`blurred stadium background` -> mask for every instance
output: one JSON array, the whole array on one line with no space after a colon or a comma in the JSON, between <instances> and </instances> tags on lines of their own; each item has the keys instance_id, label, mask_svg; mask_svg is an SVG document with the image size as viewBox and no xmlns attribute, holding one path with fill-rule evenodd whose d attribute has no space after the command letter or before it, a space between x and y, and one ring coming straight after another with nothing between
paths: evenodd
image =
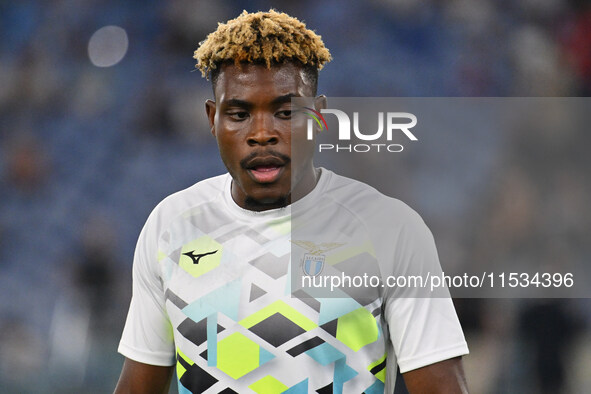
<instances>
[{"instance_id":1,"label":"blurred stadium background","mask_svg":"<svg viewBox=\"0 0 591 394\"><path fill-rule=\"evenodd\" d=\"M591 91L591 5L589 1L535 0L383 0L269 1L129 0L28 0L0 2L0 190L0 393L104 393L112 391L124 359L115 352L130 297L132 255L137 235L152 208L166 195L224 170L206 124L202 103L211 95L211 87L194 69L193 50L217 24L248 10L280 9L298 17L322 35L335 60L321 72L320 91L329 96L588 96ZM552 131L477 135L404 161L400 169L392 169L394 193L420 212L435 234L442 261L479 261L491 265L530 259L556 263L589 263L591 255L591 168L589 132L562 134L560 129ZM464 299L456 301L472 353L464 360L472 393L589 393L591 385L591 303L585 299L554 300ZM448 170L458 166L467 170L459 174Z\"/></svg>"}]
</instances>

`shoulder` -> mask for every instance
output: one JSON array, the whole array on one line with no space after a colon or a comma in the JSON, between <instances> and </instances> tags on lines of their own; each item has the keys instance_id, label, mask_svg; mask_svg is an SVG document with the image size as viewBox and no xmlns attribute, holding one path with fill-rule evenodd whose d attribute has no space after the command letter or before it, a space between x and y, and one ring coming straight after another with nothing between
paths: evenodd
<instances>
[{"instance_id":1,"label":"shoulder","mask_svg":"<svg viewBox=\"0 0 591 394\"><path fill-rule=\"evenodd\" d=\"M420 215L406 203L398 199L385 195L373 187L365 183L327 171L330 177L330 181L326 195L335 203L339 205L343 208L354 213L360 218L375 224L388 224L397 227L401 225L418 224L424 223Z\"/></svg>"},{"instance_id":2,"label":"shoulder","mask_svg":"<svg viewBox=\"0 0 591 394\"><path fill-rule=\"evenodd\" d=\"M209 203L218 199L222 196L227 182L229 181L229 174L224 174L203 180L185 189L172 194L163 199L153 210L148 218L146 225L152 227L161 228L175 218L187 211L197 207L200 205Z\"/></svg>"}]
</instances>

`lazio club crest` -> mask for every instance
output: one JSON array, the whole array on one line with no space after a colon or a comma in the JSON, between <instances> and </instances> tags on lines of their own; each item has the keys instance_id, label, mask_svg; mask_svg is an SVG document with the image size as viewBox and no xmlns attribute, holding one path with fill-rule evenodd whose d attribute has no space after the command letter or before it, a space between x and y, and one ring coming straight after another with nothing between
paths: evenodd
<instances>
[{"instance_id":1,"label":"lazio club crest","mask_svg":"<svg viewBox=\"0 0 591 394\"><path fill-rule=\"evenodd\" d=\"M302 268L304 273L308 276L315 276L319 275L322 271L324 267L325 259L325 255L314 255L308 253L304 255L302 262Z\"/></svg>"},{"instance_id":2,"label":"lazio club crest","mask_svg":"<svg viewBox=\"0 0 591 394\"><path fill-rule=\"evenodd\" d=\"M305 275L310 276L318 276L323 270L325 263L326 257L323 253L343 245L342 243L323 243L318 245L309 241L296 241L292 240L291 242L307 250L309 253L304 254L301 264L302 269Z\"/></svg>"}]
</instances>

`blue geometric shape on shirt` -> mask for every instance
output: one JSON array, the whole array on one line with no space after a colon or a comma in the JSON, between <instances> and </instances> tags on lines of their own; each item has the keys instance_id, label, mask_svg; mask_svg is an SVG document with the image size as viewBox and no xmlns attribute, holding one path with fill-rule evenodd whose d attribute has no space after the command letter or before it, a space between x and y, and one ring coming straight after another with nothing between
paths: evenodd
<instances>
[{"instance_id":1,"label":"blue geometric shape on shirt","mask_svg":"<svg viewBox=\"0 0 591 394\"><path fill-rule=\"evenodd\" d=\"M353 369L346 364L346 358L341 358L343 359L336 360L335 363L333 383L333 390L335 394L341 394L343 387L344 383L358 375L358 372Z\"/></svg>"},{"instance_id":2,"label":"blue geometric shape on shirt","mask_svg":"<svg viewBox=\"0 0 591 394\"><path fill-rule=\"evenodd\" d=\"M217 313L207 317L207 337L208 359L208 366L217 366L217 344L218 346L217 337Z\"/></svg>"},{"instance_id":3,"label":"blue geometric shape on shirt","mask_svg":"<svg viewBox=\"0 0 591 394\"><path fill-rule=\"evenodd\" d=\"M308 394L308 378L306 378L306 379L298 383L282 393L283 394Z\"/></svg>"},{"instance_id":4,"label":"blue geometric shape on shirt","mask_svg":"<svg viewBox=\"0 0 591 394\"><path fill-rule=\"evenodd\" d=\"M234 320L238 320L238 313L240 301L240 292L241 282L239 278L226 284L198 299L182 309L182 312L196 322L198 322L204 318L218 312L222 313Z\"/></svg>"},{"instance_id":5,"label":"blue geometric shape on shirt","mask_svg":"<svg viewBox=\"0 0 591 394\"><path fill-rule=\"evenodd\" d=\"M261 347L260 346L259 357L259 366L263 365L265 363L275 358L275 355L274 355Z\"/></svg>"},{"instance_id":6,"label":"blue geometric shape on shirt","mask_svg":"<svg viewBox=\"0 0 591 394\"><path fill-rule=\"evenodd\" d=\"M383 394L385 389L385 387L384 383L379 380L375 379L377 380L369 387L364 391L364 394Z\"/></svg>"},{"instance_id":7,"label":"blue geometric shape on shirt","mask_svg":"<svg viewBox=\"0 0 591 394\"><path fill-rule=\"evenodd\" d=\"M340 317L363 306L356 301L350 298L317 298L321 302L318 325L322 325Z\"/></svg>"},{"instance_id":8,"label":"blue geometric shape on shirt","mask_svg":"<svg viewBox=\"0 0 591 394\"><path fill-rule=\"evenodd\" d=\"M325 342L325 343L307 351L305 353L311 357L320 364L324 366L334 362L334 374L333 379L332 392L341 394L344 383L358 375L358 372L353 369L346 364L346 356L331 345Z\"/></svg>"},{"instance_id":9,"label":"blue geometric shape on shirt","mask_svg":"<svg viewBox=\"0 0 591 394\"><path fill-rule=\"evenodd\" d=\"M190 391L183 386L179 380L178 385L178 390L179 394L192 394L191 391Z\"/></svg>"},{"instance_id":10,"label":"blue geometric shape on shirt","mask_svg":"<svg viewBox=\"0 0 591 394\"><path fill-rule=\"evenodd\" d=\"M325 366L340 359L347 357L341 352L328 343L324 343L305 352L309 356L322 365Z\"/></svg>"}]
</instances>

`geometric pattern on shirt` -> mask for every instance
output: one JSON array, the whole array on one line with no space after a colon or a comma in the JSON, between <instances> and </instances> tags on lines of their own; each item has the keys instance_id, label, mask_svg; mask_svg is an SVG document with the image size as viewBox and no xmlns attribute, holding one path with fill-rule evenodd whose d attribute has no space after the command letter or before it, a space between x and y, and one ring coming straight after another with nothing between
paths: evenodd
<instances>
[{"instance_id":1,"label":"geometric pattern on shirt","mask_svg":"<svg viewBox=\"0 0 591 394\"><path fill-rule=\"evenodd\" d=\"M238 379L274 358L274 355L241 333L236 332L218 342L217 368L219 369L234 379Z\"/></svg>"},{"instance_id":2,"label":"geometric pattern on shirt","mask_svg":"<svg viewBox=\"0 0 591 394\"><path fill-rule=\"evenodd\" d=\"M385 383L386 375L386 371L387 353L385 353L382 358L381 358L370 364L367 368L370 372L376 376L382 383Z\"/></svg>"},{"instance_id":3,"label":"geometric pattern on shirt","mask_svg":"<svg viewBox=\"0 0 591 394\"><path fill-rule=\"evenodd\" d=\"M268 293L267 292L258 286L252 282L251 287L249 299L249 302L252 302L264 295Z\"/></svg>"},{"instance_id":4,"label":"geometric pattern on shirt","mask_svg":"<svg viewBox=\"0 0 591 394\"><path fill-rule=\"evenodd\" d=\"M176 370L179 383L179 392L200 393L206 390L219 381L201 368L180 351L177 348L177 365ZM181 390L181 386L184 390Z\"/></svg>"},{"instance_id":5,"label":"geometric pattern on shirt","mask_svg":"<svg viewBox=\"0 0 591 394\"><path fill-rule=\"evenodd\" d=\"M318 325L284 302L279 300L272 303L243 319L239 323L255 335L276 348L317 326ZM217 342L216 367L227 375L234 379L239 379L276 357L257 343L240 333L236 332ZM377 339L376 321L370 312L356 303L325 300L326 306L340 307L341 316L324 324L325 331L353 349L358 349L363 345ZM190 318L186 319L177 327L177 331L199 346L207 342L207 312L196 315L193 307L198 303L202 307L206 305L213 309L231 316L236 316L238 304L233 302L229 304L223 300L235 299L242 282L238 280L221 287L195 301L184 308ZM334 364L333 382L330 387L339 390L345 382L359 374L346 364L346 356L331 345L317 337L313 346L300 352L322 365ZM202 390L204 385L216 383L211 375L203 376L204 369L193 368L187 373L187 363L181 358L180 364L185 370L179 384L191 392L195 392L194 379L200 381L198 390ZM288 393L307 392L307 381L303 381L289 388L270 374L249 387L256 392L272 392L273 387L286 387ZM265 292L261 287L250 283L250 294ZM171 292L170 296L175 299L176 303L182 305L182 300ZM312 299L316 303L322 308L322 302ZM200 315L204 316L202 320L194 321ZM310 343L310 340L303 340L301 344ZM218 325L217 333L221 332L222 327ZM207 358L207 348L203 355ZM235 296L227 296L235 292ZM356 308L351 307L356 304Z\"/></svg>"},{"instance_id":6,"label":"geometric pattern on shirt","mask_svg":"<svg viewBox=\"0 0 591 394\"><path fill-rule=\"evenodd\" d=\"M219 324L215 334L215 348L216 358L215 367L234 380L238 380L277 357L260 343L266 343L276 348L319 326L282 300L277 300L237 322L237 323L265 342L257 342L239 332L235 332L218 341L216 336L224 329ZM323 330L353 350L377 340L379 334L374 316L366 309L355 303L330 300L324 300L327 305L340 309L341 316L324 324ZM188 317L177 327L177 331L198 346L208 346L207 335L207 311L195 315L194 307L198 304L204 305L231 316L236 314L237 303L227 303L227 296L231 293L238 294L237 289L244 285L238 280L225 285L194 301L185 308ZM346 364L346 355L333 346L318 337L303 337L300 343L284 351L292 357L309 357L323 366L334 365L333 383L317 391L324 392L330 388L340 392L345 383L359 373ZM201 392L206 384L215 385L214 377L207 373L201 368L187 368L187 361L181 358L180 364L184 371L178 387L194 393ZM281 382L277 377L267 375L249 386L254 392L269 393L279 389L286 393L308 393L308 379L290 387ZM364 392L377 393L381 384L383 393L383 383L378 380L379 384L375 383ZM370 372L380 379L382 371L373 366ZM200 315L204 316L202 320L196 322L192 320ZM208 349L201 356L207 359ZM322 302L314 299L319 305L322 310ZM250 283L250 294L254 285ZM236 300L235 295L228 298Z\"/></svg>"},{"instance_id":7,"label":"geometric pattern on shirt","mask_svg":"<svg viewBox=\"0 0 591 394\"><path fill-rule=\"evenodd\" d=\"M207 339L207 323L206 318L196 323L191 319L187 317L177 328L178 332L186 338L193 343L198 346L204 343ZM218 334L224 330L224 327L218 324L217 327L217 332Z\"/></svg>"},{"instance_id":8,"label":"geometric pattern on shirt","mask_svg":"<svg viewBox=\"0 0 591 394\"><path fill-rule=\"evenodd\" d=\"M167 292L169 300L181 308L187 317L176 329L179 333L203 350L200 355L212 366L234 380L239 380L277 357L271 349L280 347L289 341L293 343L301 336L301 341L283 352L292 357L308 357L323 366L333 366L332 384L317 390L322 393L329 389L341 392L344 384L359 374L347 364L345 354L319 337L310 338L301 335L319 327L316 323L282 300L271 302L243 319L237 321L241 287L248 286L249 302L255 301L267 293L263 280L256 284L238 279L221 286L188 304L171 291ZM321 327L325 333L333 337L354 351L377 340L379 336L376 319L370 312L353 299L315 299L306 294L306 299L292 301L312 307L318 314L320 321L330 319ZM184 372L179 381L179 390L196 393L216 383L216 378L203 369L181 357L178 363ZM308 393L308 379L290 387L286 386L277 376L267 375L248 386L253 392L268 393L274 392L297 393ZM281 278L288 271L289 255L281 259L268 253L249 263L273 279ZM239 331L218 340L218 335L224 328L217 323L216 315L221 312L254 335L248 337ZM380 384L373 383L365 392L379 392L382 370L372 371ZM208 326L218 328L213 331L208 330ZM208 339L208 334L215 336ZM278 262L277 266L271 265Z\"/></svg>"},{"instance_id":9,"label":"geometric pattern on shirt","mask_svg":"<svg viewBox=\"0 0 591 394\"><path fill-rule=\"evenodd\" d=\"M290 258L289 254L279 257L276 256L271 253L267 253L253 260L249 261L249 265L250 264L271 277L276 280L283 276L287 274Z\"/></svg>"},{"instance_id":10,"label":"geometric pattern on shirt","mask_svg":"<svg viewBox=\"0 0 591 394\"><path fill-rule=\"evenodd\" d=\"M183 245L181 251L181 255L179 259L179 266L194 277L196 278L210 271L219 266L223 252L223 246L207 235L205 235Z\"/></svg>"},{"instance_id":11,"label":"geometric pattern on shirt","mask_svg":"<svg viewBox=\"0 0 591 394\"><path fill-rule=\"evenodd\" d=\"M307 305L315 311L320 313L320 307L321 303L315 298L314 298L304 291L304 290L300 289L292 293L293 297L298 299Z\"/></svg>"},{"instance_id":12,"label":"geometric pattern on shirt","mask_svg":"<svg viewBox=\"0 0 591 394\"><path fill-rule=\"evenodd\" d=\"M238 228L234 230L216 238L217 242L223 243L238 236L245 236L249 238L260 245L263 245L269 242L270 240L258 232L252 229L247 229L246 231L242 228Z\"/></svg>"},{"instance_id":13,"label":"geometric pattern on shirt","mask_svg":"<svg viewBox=\"0 0 591 394\"><path fill-rule=\"evenodd\" d=\"M347 364L346 350L337 348L338 344L355 351L368 344L375 342L379 336L376 319L357 301L350 298L316 299L301 291L302 299L291 298L289 304L277 297L268 297L267 294L278 294L273 282L284 279L289 269L290 253L278 256L268 249L265 253L249 261L248 265L265 274L255 284L245 277L228 282L196 299L185 300L167 288L166 297L188 317L179 323L175 330L198 348L192 354L199 355L199 365L178 351L179 392L199 393L209 389L224 393L240 392L302 394L310 392L342 392L344 384L360 373ZM219 236L201 235L187 242L173 253L176 258L172 261L194 278L200 280L203 274L216 275L215 271L233 254L221 244L242 237L261 245L269 240L257 230L246 231L239 226ZM309 386L309 378L290 385L282 380L282 374L275 375L272 368L268 368L278 357L314 360L320 367L332 370L331 383L322 388ZM238 319L241 302L259 306L247 316ZM202 257L197 264L187 253L199 254L218 251ZM378 386L373 382L363 391L369 393ZM311 320L304 313L317 315L317 320ZM224 324L219 324L220 313ZM312 330L320 335L309 335ZM195 270L199 265L205 268ZM332 344L326 341L332 337ZM192 224L200 223L193 219Z\"/></svg>"}]
</instances>

